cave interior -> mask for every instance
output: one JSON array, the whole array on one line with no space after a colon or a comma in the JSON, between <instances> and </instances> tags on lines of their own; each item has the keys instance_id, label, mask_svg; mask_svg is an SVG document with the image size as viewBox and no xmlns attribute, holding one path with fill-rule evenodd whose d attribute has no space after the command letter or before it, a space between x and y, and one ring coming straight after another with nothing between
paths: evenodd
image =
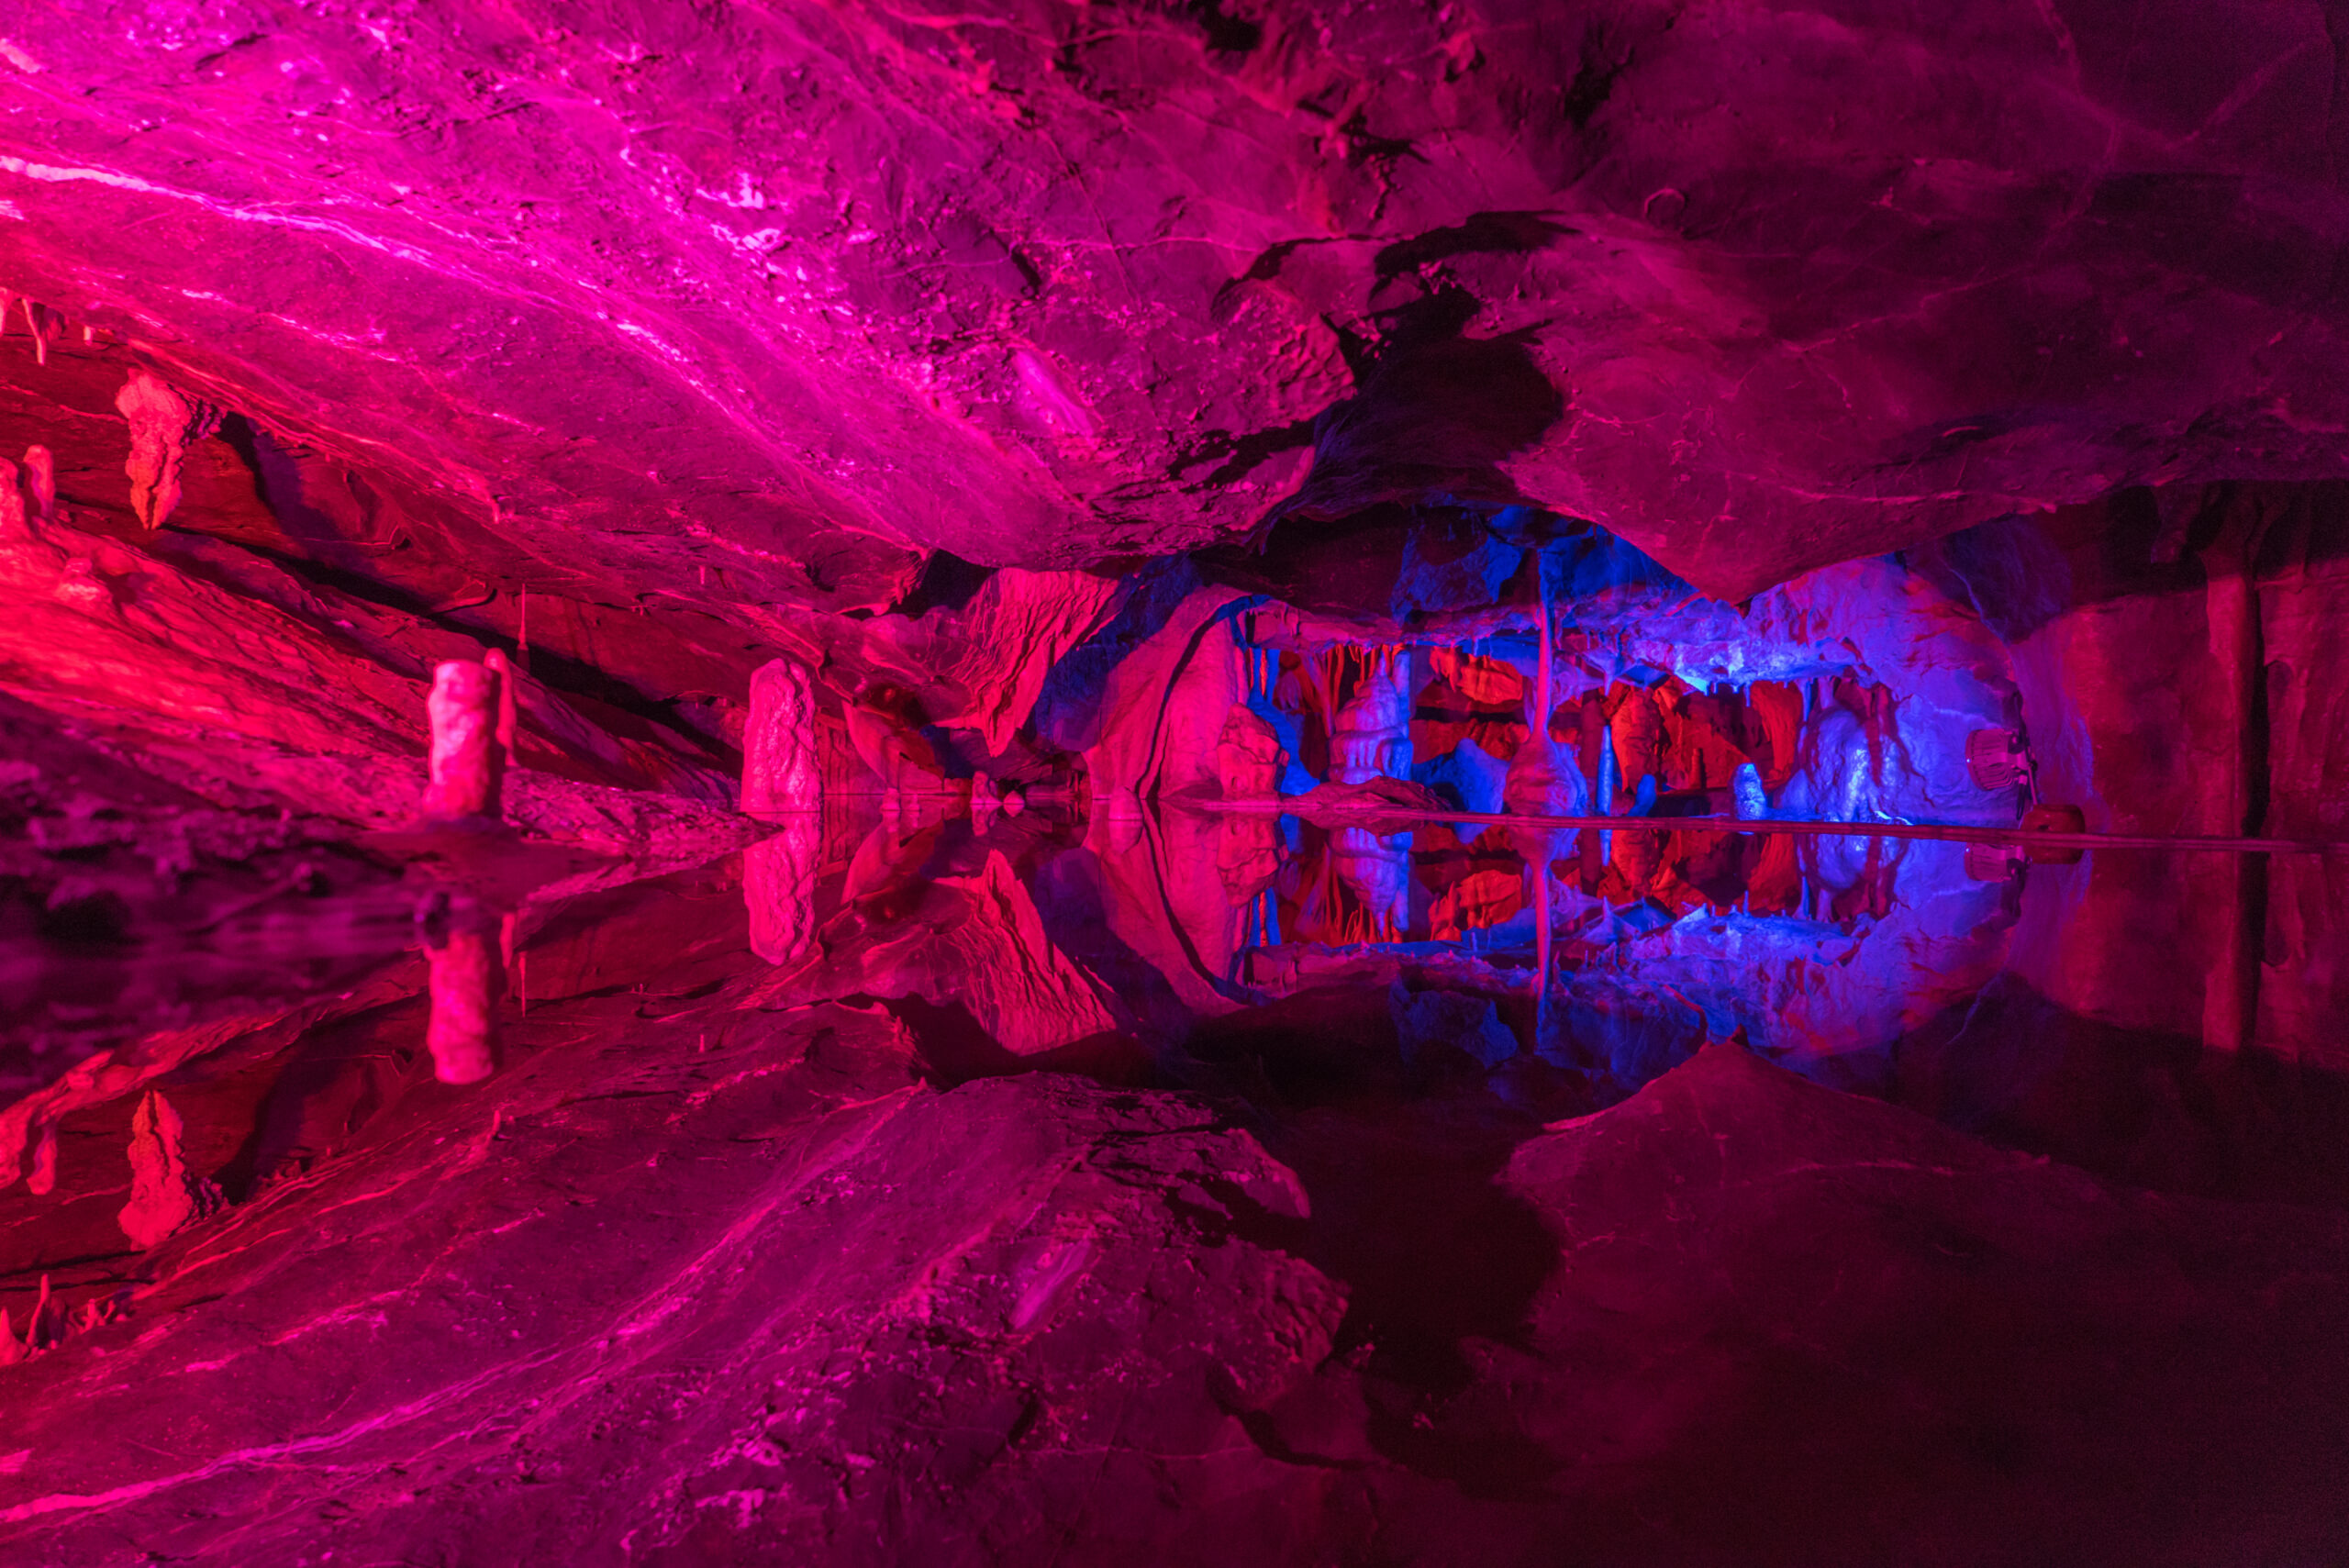
<instances>
[{"instance_id":1,"label":"cave interior","mask_svg":"<svg viewBox=\"0 0 2349 1568\"><path fill-rule=\"evenodd\" d=\"M1274 1565L2327 1564L2349 1560L2349 13L2334 3L1421 0L142 4L0 8L0 1551L9 1563Z\"/></svg>"}]
</instances>

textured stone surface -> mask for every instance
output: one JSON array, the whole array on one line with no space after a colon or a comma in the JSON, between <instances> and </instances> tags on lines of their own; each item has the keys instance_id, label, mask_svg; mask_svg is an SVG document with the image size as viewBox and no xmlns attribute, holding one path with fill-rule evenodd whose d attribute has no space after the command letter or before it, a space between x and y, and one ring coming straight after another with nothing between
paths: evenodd
<instances>
[{"instance_id":1,"label":"textured stone surface","mask_svg":"<svg viewBox=\"0 0 2349 1568\"><path fill-rule=\"evenodd\" d=\"M1866 3L1812 11L1687 3L1270 3L1240 10L1070 7L1041 0L938 10L403 6L363 17L249 0L225 8L125 6L25 20L6 78L9 286L123 340L186 392L401 475L510 535L538 559L716 571L729 597L877 604L901 591L908 544L1040 566L1178 547L1247 532L1313 463L1292 513L1338 517L1381 499L1526 497L1610 525L1702 586L1737 595L1804 569L2030 506L2085 500L2132 481L2338 475L2343 448L2340 118L2328 111L2335 56L2321 6L1995 3L1950 13Z\"/></svg>"}]
</instances>

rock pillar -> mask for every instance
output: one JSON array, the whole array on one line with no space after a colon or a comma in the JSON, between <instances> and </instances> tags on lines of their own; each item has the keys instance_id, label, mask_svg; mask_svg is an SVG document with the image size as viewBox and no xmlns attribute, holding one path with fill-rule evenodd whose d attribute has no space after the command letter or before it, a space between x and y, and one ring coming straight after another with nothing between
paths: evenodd
<instances>
[{"instance_id":1,"label":"rock pillar","mask_svg":"<svg viewBox=\"0 0 2349 1568\"><path fill-rule=\"evenodd\" d=\"M821 808L821 784L816 746L816 717L811 675L805 666L791 659L776 658L759 668L751 678L749 718L744 738L744 768L740 798L740 809L747 813L816 812Z\"/></svg>"},{"instance_id":2,"label":"rock pillar","mask_svg":"<svg viewBox=\"0 0 2349 1568\"><path fill-rule=\"evenodd\" d=\"M427 706L430 726L429 781L425 791L423 815L429 821L450 821L499 816L502 779L514 740L514 699L510 672L502 652L493 651L485 662L448 660L438 664Z\"/></svg>"}]
</instances>

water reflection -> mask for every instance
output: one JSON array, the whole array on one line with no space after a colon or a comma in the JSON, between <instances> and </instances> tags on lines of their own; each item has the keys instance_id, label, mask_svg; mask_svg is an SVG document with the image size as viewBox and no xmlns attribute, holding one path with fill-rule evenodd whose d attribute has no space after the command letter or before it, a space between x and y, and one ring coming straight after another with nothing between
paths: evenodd
<instances>
[{"instance_id":1,"label":"water reflection","mask_svg":"<svg viewBox=\"0 0 2349 1568\"><path fill-rule=\"evenodd\" d=\"M1624 1099L1714 1040L1730 1040L1823 1083L1906 1103L1965 1129L2166 1187L2316 1191L2348 1118L2325 1053L2344 982L2336 952L2347 867L2336 857L2014 850L1944 840L1688 822L1587 827L1168 809L1090 817L1041 790L1023 802L845 798L770 821L771 836L704 867L643 879L639 868L507 864L495 846L440 847L336 888L290 885L195 932L109 948L18 945L7 972L11 1063L28 1086L0 1117L0 1142L39 1193L54 1183L60 1125L207 1073L206 1057L284 1051L228 1184L241 1192L338 1144L420 1078L467 1090L578 1034L523 1027L537 1004L656 982L666 995L718 986L719 1011L754 1018L829 1002L888 1011L936 1081L1047 1069L1299 1103L1332 1084L1378 1083L1381 1094L1471 1093L1542 1121L1583 1115Z\"/></svg>"},{"instance_id":2,"label":"water reflection","mask_svg":"<svg viewBox=\"0 0 2349 1568\"><path fill-rule=\"evenodd\" d=\"M1730 1039L1821 1083L1912 1104L1952 1124L2107 1166L2165 1159L2116 1144L2110 1100L2181 1095L2234 1130L2192 1134L2215 1148L2262 1126L2303 1151L2338 1118L2330 1075L2285 1091L2254 1085L2243 1047L2295 1055L2313 1024L2297 986L2273 976L2232 1040L2202 1030L2243 988L2241 922L2270 919L2205 891L2268 878L2264 856L2032 850L1923 838L1702 826L1576 828L1177 811L1085 819L1043 808L1020 817L841 813L762 844L745 862L745 884L754 932L783 886L806 887L806 928L756 991L766 1008L852 997L881 1000L915 1023L946 1075L1146 1061L1158 1082L1230 1088L1234 1058L1341 1052L1363 1074L1397 1068L1421 1084L1459 1078L1550 1120L1622 1100L1715 1039ZM2294 921L2323 920L2339 862L2304 855L2278 864ZM2167 930L2136 937L2132 962L2115 935L2160 910Z\"/></svg>"},{"instance_id":3,"label":"water reflection","mask_svg":"<svg viewBox=\"0 0 2349 1568\"><path fill-rule=\"evenodd\" d=\"M1207 1019L1320 987L1392 984L1403 1049L1437 1050L1449 1020L1467 1017L1465 1049L1488 1064L1522 1053L1582 1074L1607 1098L1628 1092L1713 1038L1740 1035L1768 1055L1810 1066L1887 1042L2000 970L2021 901L2021 872L1952 842L1688 828L1543 829L1172 812L1113 824L1050 817L873 821L829 869L788 832L751 851L745 878L754 931L774 929L777 887L817 887L802 905L823 921L803 946L759 951L786 966L775 990L804 1001L851 991L959 1007L1001 1049L1024 1057L1115 1030L1175 1045ZM1418 999L1432 991L1463 1000L1436 1006Z\"/></svg>"}]
</instances>

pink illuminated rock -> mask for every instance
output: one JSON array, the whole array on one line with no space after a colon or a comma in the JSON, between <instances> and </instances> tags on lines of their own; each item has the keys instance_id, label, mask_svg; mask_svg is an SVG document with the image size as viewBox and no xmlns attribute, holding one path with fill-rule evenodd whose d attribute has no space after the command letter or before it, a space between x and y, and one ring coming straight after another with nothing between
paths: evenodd
<instances>
[{"instance_id":1,"label":"pink illuminated rock","mask_svg":"<svg viewBox=\"0 0 2349 1568\"><path fill-rule=\"evenodd\" d=\"M920 730L922 714L911 694L888 682L871 683L844 706L843 717L851 744L870 776L864 788L888 795L937 796L947 793L947 783L933 744Z\"/></svg>"},{"instance_id":2,"label":"pink illuminated rock","mask_svg":"<svg viewBox=\"0 0 2349 1568\"><path fill-rule=\"evenodd\" d=\"M218 1191L190 1170L184 1153L184 1125L178 1112L159 1091L148 1090L133 1116L129 1151L132 1180L130 1199L117 1217L121 1229L136 1248L150 1250L189 1223L218 1207Z\"/></svg>"},{"instance_id":3,"label":"pink illuminated rock","mask_svg":"<svg viewBox=\"0 0 2349 1568\"><path fill-rule=\"evenodd\" d=\"M57 493L54 459L49 448L36 443L27 449L23 462L24 488L36 516L44 522L52 519L56 511Z\"/></svg>"},{"instance_id":4,"label":"pink illuminated rock","mask_svg":"<svg viewBox=\"0 0 2349 1568\"><path fill-rule=\"evenodd\" d=\"M212 432L218 423L218 411L207 404L188 398L147 370L135 368L116 399L116 406L129 425L132 448L125 469L131 482L131 506L139 523L149 529L160 528L178 506L182 493L182 474L189 445Z\"/></svg>"},{"instance_id":5,"label":"pink illuminated rock","mask_svg":"<svg viewBox=\"0 0 2349 1568\"><path fill-rule=\"evenodd\" d=\"M495 1009L503 989L502 954L495 935L473 922L450 929L443 943L427 949L430 1008L426 1040L437 1079L445 1084L468 1084L485 1079L494 1072L497 1033Z\"/></svg>"},{"instance_id":6,"label":"pink illuminated rock","mask_svg":"<svg viewBox=\"0 0 2349 1568\"><path fill-rule=\"evenodd\" d=\"M820 809L822 786L817 754L815 701L808 670L796 660L777 658L761 666L751 678L749 716L744 733L740 808L749 813L811 812Z\"/></svg>"},{"instance_id":7,"label":"pink illuminated rock","mask_svg":"<svg viewBox=\"0 0 2349 1568\"><path fill-rule=\"evenodd\" d=\"M65 319L62 314L28 298L23 301L27 325L33 339L37 364L47 366L50 346L63 337Z\"/></svg>"},{"instance_id":8,"label":"pink illuminated rock","mask_svg":"<svg viewBox=\"0 0 2349 1568\"><path fill-rule=\"evenodd\" d=\"M941 725L978 728L991 755L1001 753L1030 713L1051 666L1094 629L1117 591L1113 579L1079 572L1032 572L1011 567L992 575L956 620L968 629L940 675L969 694L966 705L940 717Z\"/></svg>"},{"instance_id":9,"label":"pink illuminated rock","mask_svg":"<svg viewBox=\"0 0 2349 1568\"><path fill-rule=\"evenodd\" d=\"M431 730L429 777L422 803L425 819L446 821L497 816L500 806L500 790L510 737L510 721L501 722L501 705L509 700L499 671L485 663L451 659L437 665L428 704Z\"/></svg>"},{"instance_id":10,"label":"pink illuminated rock","mask_svg":"<svg viewBox=\"0 0 2349 1568\"><path fill-rule=\"evenodd\" d=\"M1288 758L1270 723L1245 705L1236 704L1230 709L1216 748L1217 767L1222 795L1226 799L1262 798L1275 795Z\"/></svg>"},{"instance_id":11,"label":"pink illuminated rock","mask_svg":"<svg viewBox=\"0 0 2349 1568\"><path fill-rule=\"evenodd\" d=\"M776 834L743 850L743 885L751 951L773 964L790 963L807 956L813 945L815 886L821 858L822 820L818 813L799 810L781 817Z\"/></svg>"},{"instance_id":12,"label":"pink illuminated rock","mask_svg":"<svg viewBox=\"0 0 2349 1568\"><path fill-rule=\"evenodd\" d=\"M0 195L20 213L14 284L169 351L206 386L253 386L288 429L496 502L588 557L645 562L696 537L768 603L786 583L831 605L888 603L923 544L986 563L1050 567L1246 536L1312 462L1297 517L1343 517L1378 501L1526 499L1607 522L1707 589L1737 597L1816 565L2155 477L2317 478L2343 473L2339 193L2332 180L2322 7L2173 1L2062 12L2018 0L1947 10L1856 0L1826 27L1810 12L1647 0L1594 15L1545 3L1150 9L1107 39L1076 10L978 4L937 21L788 4L739 16L680 8L587 26L458 0L392 43L338 12L197 13L160 31L137 10L29 12L10 38L44 72L7 74L19 129ZM165 100L208 131L200 158L169 136L122 135L117 105ZM486 72L529 110L483 121L473 111ZM778 115L774 82L831 84ZM469 125L462 150L413 127Z\"/></svg>"}]
</instances>

